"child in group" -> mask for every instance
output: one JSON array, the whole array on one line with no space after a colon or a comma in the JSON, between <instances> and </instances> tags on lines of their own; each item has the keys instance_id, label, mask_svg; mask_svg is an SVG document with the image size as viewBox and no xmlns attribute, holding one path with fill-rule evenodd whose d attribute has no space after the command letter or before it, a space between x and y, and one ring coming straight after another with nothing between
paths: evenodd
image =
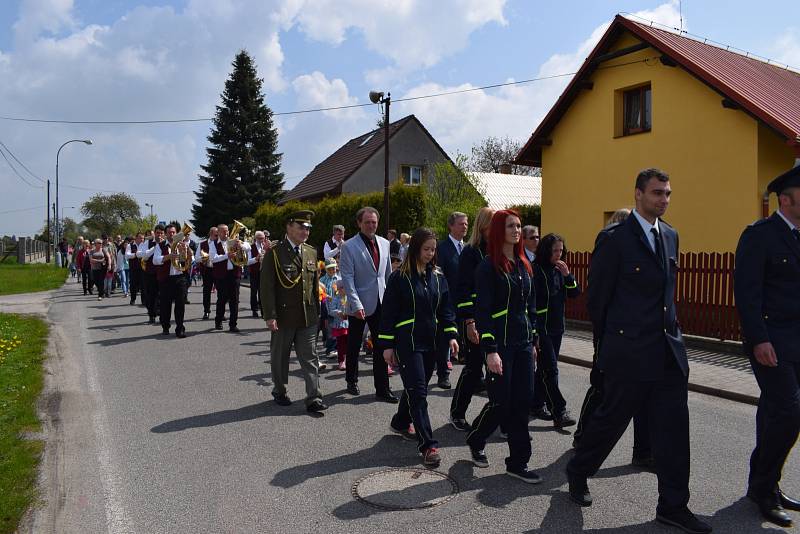
<instances>
[{"instance_id":1,"label":"child in group","mask_svg":"<svg viewBox=\"0 0 800 534\"><path fill-rule=\"evenodd\" d=\"M326 303L328 312L328 319L331 329L331 336L336 339L336 347L338 358L338 369L342 371L346 369L347 338L348 334L348 321L346 311L346 304L347 300L344 285L338 281L333 283L333 294L326 299Z\"/></svg>"}]
</instances>

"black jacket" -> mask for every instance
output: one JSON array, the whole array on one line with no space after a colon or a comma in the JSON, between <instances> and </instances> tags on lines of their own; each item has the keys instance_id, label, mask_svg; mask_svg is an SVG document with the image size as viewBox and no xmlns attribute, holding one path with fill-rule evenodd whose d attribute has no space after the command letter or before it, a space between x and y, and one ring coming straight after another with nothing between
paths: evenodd
<instances>
[{"instance_id":1,"label":"black jacket","mask_svg":"<svg viewBox=\"0 0 800 534\"><path fill-rule=\"evenodd\" d=\"M415 351L435 351L437 333L449 339L456 339L455 314L450 300L447 281L441 271L427 266L424 277L415 272L404 274L398 270L391 274L388 280L383 300L378 337L378 345L379 349L394 348L405 355Z\"/></svg>"},{"instance_id":2,"label":"black jacket","mask_svg":"<svg viewBox=\"0 0 800 534\"><path fill-rule=\"evenodd\" d=\"M458 318L462 320L471 319L475 318L474 309L477 295L475 289L475 271L486 255L485 249L486 245L484 241L479 247L474 247L469 244L465 246L459 258L458 273L458 283L455 293L455 305Z\"/></svg>"},{"instance_id":3,"label":"black jacket","mask_svg":"<svg viewBox=\"0 0 800 534\"><path fill-rule=\"evenodd\" d=\"M674 358L684 375L688 377L688 362L682 335L677 322L674 298L678 251L678 233L663 221L659 220L666 261L660 265L638 220L632 213L624 222L606 227L597 237L588 275L588 308L598 346L597 366L600 370L634 380L659 380L663 375L667 357Z\"/></svg>"},{"instance_id":4,"label":"black jacket","mask_svg":"<svg viewBox=\"0 0 800 534\"><path fill-rule=\"evenodd\" d=\"M556 335L564 334L565 326L564 322L565 312L565 304L567 297L574 298L580 295L581 289L574 277L571 273L565 277L555 266L535 263L531 265L534 271L534 282L536 298L537 327L539 335L549 334Z\"/></svg>"},{"instance_id":5,"label":"black jacket","mask_svg":"<svg viewBox=\"0 0 800 534\"><path fill-rule=\"evenodd\" d=\"M480 345L488 353L497 352L499 348L510 346L520 346L535 342L536 334L536 298L532 278L528 273L521 260L518 259L511 273L498 273L487 256L479 265L475 274L475 283L477 298L475 305L475 315L476 327L481 336Z\"/></svg>"},{"instance_id":6,"label":"black jacket","mask_svg":"<svg viewBox=\"0 0 800 534\"><path fill-rule=\"evenodd\" d=\"M440 268L448 282L448 287L452 288L450 292L451 302L455 308L455 292L458 285L458 280L460 256L455 246L452 242L449 237L438 242L437 253L437 264Z\"/></svg>"},{"instance_id":7,"label":"black jacket","mask_svg":"<svg viewBox=\"0 0 800 534\"><path fill-rule=\"evenodd\" d=\"M736 251L734 282L734 293L743 333L745 350L750 354L754 345L768 341L772 343L779 359L796 362L800 360L800 264L800 243L794 238L788 224L775 212L771 217L756 222L745 229L740 238Z\"/></svg>"}]
</instances>

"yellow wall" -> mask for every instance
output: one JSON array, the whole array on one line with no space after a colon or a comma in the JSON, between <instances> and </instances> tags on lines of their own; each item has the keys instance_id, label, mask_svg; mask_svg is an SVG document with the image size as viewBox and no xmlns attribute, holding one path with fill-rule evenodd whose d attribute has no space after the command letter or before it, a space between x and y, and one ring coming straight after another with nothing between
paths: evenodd
<instances>
[{"instance_id":1,"label":"yellow wall","mask_svg":"<svg viewBox=\"0 0 800 534\"><path fill-rule=\"evenodd\" d=\"M604 213L623 207L634 207L634 179L640 169L657 166L670 175L673 194L670 206L664 218L679 231L682 252L733 251L743 227L760 217L759 192L780 168L789 169L792 160L790 151L776 135L743 112L722 108L720 95L679 67L668 67L661 64L654 49L649 48L605 63L592 75L593 89L582 91L551 133L552 145L543 147L542 233L557 232L565 236L571 251L591 250L596 235L604 223ZM652 128L650 132L614 138L615 91L647 82L652 86ZM627 34L617 42L617 48L637 43ZM607 68L644 58L654 58L646 62Z\"/></svg>"},{"instance_id":2,"label":"yellow wall","mask_svg":"<svg viewBox=\"0 0 800 534\"><path fill-rule=\"evenodd\" d=\"M794 152L782 138L772 130L759 122L758 131L758 181L755 201L761 210L763 194L771 180L790 169L794 164ZM769 195L771 213L777 208L777 198L775 194Z\"/></svg>"}]
</instances>

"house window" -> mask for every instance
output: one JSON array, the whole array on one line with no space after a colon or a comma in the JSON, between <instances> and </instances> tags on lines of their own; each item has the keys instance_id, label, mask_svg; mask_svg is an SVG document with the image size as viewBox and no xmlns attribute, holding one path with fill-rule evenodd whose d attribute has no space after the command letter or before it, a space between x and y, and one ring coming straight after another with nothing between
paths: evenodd
<instances>
[{"instance_id":1,"label":"house window","mask_svg":"<svg viewBox=\"0 0 800 534\"><path fill-rule=\"evenodd\" d=\"M623 92L623 135L628 135L650 131L652 124L652 105L651 86L647 85Z\"/></svg>"},{"instance_id":2,"label":"house window","mask_svg":"<svg viewBox=\"0 0 800 534\"><path fill-rule=\"evenodd\" d=\"M422 180L422 166L401 165L401 173L404 185L420 185Z\"/></svg>"}]
</instances>

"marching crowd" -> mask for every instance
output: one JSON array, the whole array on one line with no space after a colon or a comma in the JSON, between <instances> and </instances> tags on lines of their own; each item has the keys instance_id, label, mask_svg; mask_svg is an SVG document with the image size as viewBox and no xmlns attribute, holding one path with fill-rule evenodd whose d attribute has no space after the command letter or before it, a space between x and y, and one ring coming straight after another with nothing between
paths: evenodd
<instances>
[{"instance_id":1,"label":"marching crowd","mask_svg":"<svg viewBox=\"0 0 800 534\"><path fill-rule=\"evenodd\" d=\"M588 311L592 322L596 359L578 422L572 417L559 387L557 358L565 328L565 302L583 291L566 262L566 240L554 232L541 237L537 227L524 225L516 211L481 208L470 229L469 215L454 211L447 220L448 235L441 240L425 227L408 234L378 236L379 212L364 206L354 216L360 232L346 240L344 226L334 226L318 263L318 251L307 243L314 213L302 210L287 217L284 240L270 242L268 233L256 232L253 244L238 240L223 223L212 229L192 254L197 272L184 271L175 248L176 226L156 226L153 232L111 242L106 238L76 244L75 260L86 294L96 287L99 300L117 289L134 304L140 294L152 324L158 315L164 334L169 334L173 308L176 336L185 338L184 305L192 276L202 279L204 319L210 318L212 290L217 292L215 328L221 330L227 307L229 331L238 332L239 284L244 268L250 278L252 316L261 316L270 332L272 395L279 406L291 405L287 390L290 351L294 348L305 382L307 411L320 415L327 409L319 383L318 335L322 332L325 350L345 373L348 394L359 396L359 354L365 346L372 352L372 375L377 400L398 404L388 429L415 444L425 466L438 467L442 456L428 416L427 391L435 371L439 388L450 389L449 373L455 360L465 364L453 391L449 414L452 426L463 432L475 467L489 467L484 445L496 430L508 443L507 474L526 483L539 483L542 478L528 467L532 455L528 418L547 420L559 428L575 425L574 453L565 470L571 499L582 507L593 504L587 480L597 472L632 420L634 425L633 465L655 471L658 477L657 520L695 534L713 530L689 510L690 457L687 356L673 301L679 254L677 232L662 219L672 194L668 175L657 169L645 169L635 177L635 210L620 210L597 236L587 282ZM800 511L800 503L780 491L781 470L800 430L800 167L795 167L769 184L779 200L778 212L744 229L736 259L735 292L745 338L744 346L762 393L757 416L757 444L751 458L747 493L767 521L786 527L793 523L786 510ZM475 394L485 390L489 399L470 423L465 416ZM389 375L398 371L404 386L399 398L390 389ZM247 254L244 259L232 244L238 241Z\"/></svg>"}]
</instances>

